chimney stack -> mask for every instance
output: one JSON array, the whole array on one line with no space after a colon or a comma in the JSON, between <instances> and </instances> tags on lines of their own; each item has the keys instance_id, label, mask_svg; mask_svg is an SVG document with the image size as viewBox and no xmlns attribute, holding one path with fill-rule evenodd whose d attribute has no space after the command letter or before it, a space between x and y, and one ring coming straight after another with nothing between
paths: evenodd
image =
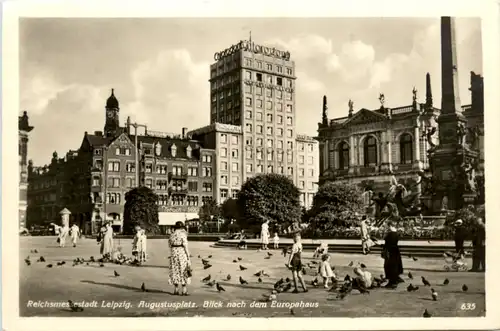
<instances>
[{"instance_id":1,"label":"chimney stack","mask_svg":"<svg viewBox=\"0 0 500 331\"><path fill-rule=\"evenodd\" d=\"M186 138L186 134L188 130L188 129L187 127L183 127L182 130L182 139L185 139Z\"/></svg>"}]
</instances>

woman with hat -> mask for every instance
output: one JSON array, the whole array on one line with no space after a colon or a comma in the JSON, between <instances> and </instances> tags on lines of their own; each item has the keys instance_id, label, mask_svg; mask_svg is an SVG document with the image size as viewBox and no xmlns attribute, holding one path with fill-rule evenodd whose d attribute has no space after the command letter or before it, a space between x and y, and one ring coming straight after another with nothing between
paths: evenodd
<instances>
[{"instance_id":1,"label":"woman with hat","mask_svg":"<svg viewBox=\"0 0 500 331\"><path fill-rule=\"evenodd\" d=\"M174 230L169 239L169 246L171 251L170 262L170 266L169 283L174 285L174 295L188 295L187 286L190 282L191 274L191 265L187 236L184 223L181 221L175 222ZM182 292L179 292L179 285L182 285Z\"/></svg>"}]
</instances>

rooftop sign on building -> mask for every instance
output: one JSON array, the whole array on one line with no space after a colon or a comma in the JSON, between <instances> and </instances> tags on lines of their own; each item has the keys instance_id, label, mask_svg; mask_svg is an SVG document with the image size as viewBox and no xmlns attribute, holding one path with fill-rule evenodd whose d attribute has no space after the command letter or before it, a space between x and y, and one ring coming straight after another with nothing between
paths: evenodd
<instances>
[{"instance_id":1,"label":"rooftop sign on building","mask_svg":"<svg viewBox=\"0 0 500 331\"><path fill-rule=\"evenodd\" d=\"M154 137L159 138L176 139L180 139L182 135L178 134L165 132L155 131L148 130L146 134L146 136Z\"/></svg>"},{"instance_id":2,"label":"rooftop sign on building","mask_svg":"<svg viewBox=\"0 0 500 331\"><path fill-rule=\"evenodd\" d=\"M288 61L290 60L290 52L286 51L282 51L275 48L266 47L261 45L258 45L251 41L245 41L241 41L237 44L230 47L220 52L214 53L214 60L218 61L237 52L237 51L241 50L254 52L256 54L263 54L267 56L271 56Z\"/></svg>"}]
</instances>

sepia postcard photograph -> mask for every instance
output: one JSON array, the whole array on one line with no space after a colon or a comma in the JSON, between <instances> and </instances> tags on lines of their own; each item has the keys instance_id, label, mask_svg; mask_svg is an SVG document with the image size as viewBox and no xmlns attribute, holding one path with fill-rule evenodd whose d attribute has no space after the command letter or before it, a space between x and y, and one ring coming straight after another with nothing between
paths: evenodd
<instances>
[{"instance_id":1,"label":"sepia postcard photograph","mask_svg":"<svg viewBox=\"0 0 500 331\"><path fill-rule=\"evenodd\" d=\"M498 29L498 15L461 2L462 10L437 10L413 15L400 2L396 7L403 11L385 15L380 8L341 15L343 8L319 6L293 3L282 15L278 10L288 3L277 1L269 12L245 11L223 1L182 3L178 14L173 4L136 6L118 8L114 16L111 3L94 7L89 4L5 7L3 26L3 237L4 317L28 329L124 329L134 328L204 329L351 328L381 328L385 319L407 328L500 327L495 313L498 273L494 224L498 216L496 158L498 143L498 51L487 29ZM368 318L341 325L341 318ZM18 135L18 148L11 142ZM13 128L16 115L19 130Z\"/></svg>"}]
</instances>

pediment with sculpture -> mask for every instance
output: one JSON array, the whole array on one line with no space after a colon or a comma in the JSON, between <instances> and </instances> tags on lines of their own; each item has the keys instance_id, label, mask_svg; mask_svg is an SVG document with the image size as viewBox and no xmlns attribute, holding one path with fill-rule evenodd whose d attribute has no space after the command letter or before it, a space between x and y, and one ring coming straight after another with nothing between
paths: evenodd
<instances>
[{"instance_id":1,"label":"pediment with sculpture","mask_svg":"<svg viewBox=\"0 0 500 331\"><path fill-rule=\"evenodd\" d=\"M343 124L344 128L346 126L350 126L370 123L379 122L386 122L387 118L383 115L367 109L362 109L345 122Z\"/></svg>"}]
</instances>

